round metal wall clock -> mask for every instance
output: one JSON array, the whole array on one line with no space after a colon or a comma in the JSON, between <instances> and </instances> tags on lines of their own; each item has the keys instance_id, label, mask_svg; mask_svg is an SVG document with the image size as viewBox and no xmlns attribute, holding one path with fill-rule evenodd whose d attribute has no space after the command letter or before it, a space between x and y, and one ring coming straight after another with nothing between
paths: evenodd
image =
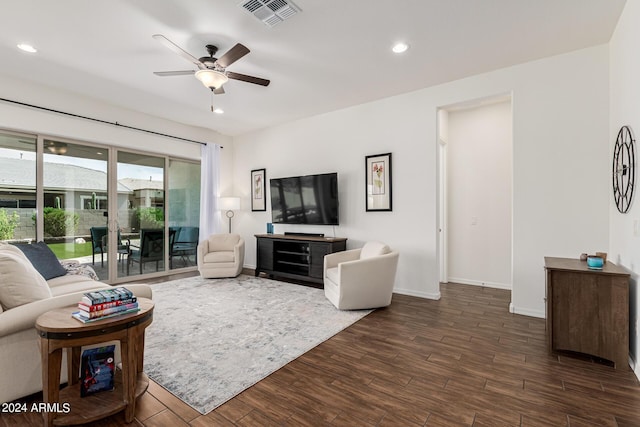
<instances>
[{"instance_id":1,"label":"round metal wall clock","mask_svg":"<svg viewBox=\"0 0 640 427\"><path fill-rule=\"evenodd\" d=\"M614 201L619 212L626 213L630 208L633 196L635 183L635 154L634 139L631 130L628 126L623 126L618 133L613 153L612 175L613 181L613 189Z\"/></svg>"}]
</instances>

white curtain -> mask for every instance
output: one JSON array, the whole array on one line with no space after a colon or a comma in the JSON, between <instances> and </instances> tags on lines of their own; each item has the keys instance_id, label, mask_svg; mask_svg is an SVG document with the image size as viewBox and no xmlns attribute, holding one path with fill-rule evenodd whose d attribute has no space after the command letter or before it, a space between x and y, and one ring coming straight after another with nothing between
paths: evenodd
<instances>
[{"instance_id":1,"label":"white curtain","mask_svg":"<svg viewBox=\"0 0 640 427\"><path fill-rule=\"evenodd\" d=\"M215 233L221 233L222 229L221 224L221 215L218 209L219 184L220 180L220 146L216 144L201 145L201 184L200 217L200 232L199 236L200 242Z\"/></svg>"}]
</instances>

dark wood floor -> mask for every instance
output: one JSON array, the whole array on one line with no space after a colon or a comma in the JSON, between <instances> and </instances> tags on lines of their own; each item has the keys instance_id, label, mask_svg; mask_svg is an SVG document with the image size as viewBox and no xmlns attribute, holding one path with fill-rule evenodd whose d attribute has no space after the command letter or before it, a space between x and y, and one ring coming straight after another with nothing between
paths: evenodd
<instances>
[{"instance_id":1,"label":"dark wood floor","mask_svg":"<svg viewBox=\"0 0 640 427\"><path fill-rule=\"evenodd\" d=\"M302 356L205 416L201 415L154 383L142 397L136 410L136 423L145 426L267 426L271 425L398 426L640 426L640 384L630 369L617 370L602 364L565 356L548 356L544 320L508 314L509 291L451 284L441 286L442 296L439 302L394 294L392 306L376 311ZM3 413L1 426L41 425L40 419L33 414L9 416ZM116 415L93 426L118 426L123 424L122 415Z\"/></svg>"}]
</instances>

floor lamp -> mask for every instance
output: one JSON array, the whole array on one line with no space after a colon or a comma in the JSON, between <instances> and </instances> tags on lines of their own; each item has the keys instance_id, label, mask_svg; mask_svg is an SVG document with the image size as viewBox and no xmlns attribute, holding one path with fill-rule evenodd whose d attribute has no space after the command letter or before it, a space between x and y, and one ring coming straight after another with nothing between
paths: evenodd
<instances>
[{"instance_id":1,"label":"floor lamp","mask_svg":"<svg viewBox=\"0 0 640 427\"><path fill-rule=\"evenodd\" d=\"M240 197L219 197L219 208L222 212L226 210L226 215L229 221L229 233L231 233L231 221L234 215L234 210L240 210Z\"/></svg>"}]
</instances>

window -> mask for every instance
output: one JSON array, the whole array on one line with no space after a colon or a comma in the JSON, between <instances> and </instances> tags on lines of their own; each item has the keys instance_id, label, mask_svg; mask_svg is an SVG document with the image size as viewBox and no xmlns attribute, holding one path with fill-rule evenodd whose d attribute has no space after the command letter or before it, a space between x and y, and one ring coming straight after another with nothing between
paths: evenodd
<instances>
[{"instance_id":1,"label":"window","mask_svg":"<svg viewBox=\"0 0 640 427\"><path fill-rule=\"evenodd\" d=\"M23 240L36 240L36 229L33 217L36 200L36 136L8 133L0 133L0 241Z\"/></svg>"}]
</instances>

